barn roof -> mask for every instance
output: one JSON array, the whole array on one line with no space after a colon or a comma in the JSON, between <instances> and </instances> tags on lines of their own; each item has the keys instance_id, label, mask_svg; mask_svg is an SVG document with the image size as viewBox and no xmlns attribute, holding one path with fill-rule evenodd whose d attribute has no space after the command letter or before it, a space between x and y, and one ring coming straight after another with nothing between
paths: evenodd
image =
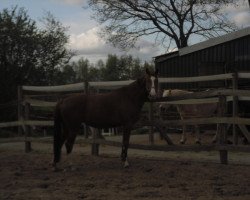
<instances>
[{"instance_id":1,"label":"barn roof","mask_svg":"<svg viewBox=\"0 0 250 200\"><path fill-rule=\"evenodd\" d=\"M249 27L242 29L225 35L214 38L212 38L203 42L198 43L187 47L182 48L177 51L157 56L155 58L157 62L161 62L168 59L176 56L180 56L192 53L193 52L208 48L214 46L231 41L242 37L249 36L250 34L250 27Z\"/></svg>"}]
</instances>

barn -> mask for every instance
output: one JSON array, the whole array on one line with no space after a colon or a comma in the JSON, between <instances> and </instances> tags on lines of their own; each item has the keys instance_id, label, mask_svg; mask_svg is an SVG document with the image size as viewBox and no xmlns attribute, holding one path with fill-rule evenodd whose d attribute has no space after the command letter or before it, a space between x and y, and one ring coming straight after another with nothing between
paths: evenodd
<instances>
[{"instance_id":1,"label":"barn","mask_svg":"<svg viewBox=\"0 0 250 200\"><path fill-rule=\"evenodd\" d=\"M186 77L221 74L232 72L250 72L250 27L248 27L219 37L213 38L203 42L187 47L180 49L177 51L169 53L155 57L155 65L158 69L161 77ZM164 88L174 88L194 90L202 90L207 88L230 87L230 83L223 81L212 81L214 82L188 83L183 84L179 83L165 83L161 86ZM246 81L239 83L241 87L249 85Z\"/></svg>"}]
</instances>

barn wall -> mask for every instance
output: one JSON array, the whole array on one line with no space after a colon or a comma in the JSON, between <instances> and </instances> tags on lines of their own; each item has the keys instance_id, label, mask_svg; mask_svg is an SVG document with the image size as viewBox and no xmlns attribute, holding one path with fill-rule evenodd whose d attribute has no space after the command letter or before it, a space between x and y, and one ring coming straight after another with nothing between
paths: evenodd
<instances>
[{"instance_id":1,"label":"barn wall","mask_svg":"<svg viewBox=\"0 0 250 200\"><path fill-rule=\"evenodd\" d=\"M250 36L246 36L241 38L237 39L224 43L211 47L197 51L182 56L178 56L178 51L175 56L170 58L166 54L165 61L161 56L161 59L156 58L156 66L159 70L160 76L163 77L181 77L190 76L209 75L225 73L237 71L246 72L250 72ZM199 89L219 87L230 87L230 83L222 81L217 81L215 82L205 83L175 84L163 84L161 88L170 88L193 89ZM241 82L242 85L247 83Z\"/></svg>"}]
</instances>

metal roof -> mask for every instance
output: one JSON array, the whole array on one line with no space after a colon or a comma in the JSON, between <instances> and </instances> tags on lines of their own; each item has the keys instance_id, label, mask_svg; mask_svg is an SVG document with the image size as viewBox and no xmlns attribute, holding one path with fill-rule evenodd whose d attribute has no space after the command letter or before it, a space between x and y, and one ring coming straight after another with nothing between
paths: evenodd
<instances>
[{"instance_id":1,"label":"metal roof","mask_svg":"<svg viewBox=\"0 0 250 200\"><path fill-rule=\"evenodd\" d=\"M248 27L243 29L242 29L238 31L233 32L225 35L214 38L212 38L206 41L197 44L191 45L193 46L186 47L179 49L179 54L180 56L184 55L197 51L211 47L220 44L233 40L246 36L250 35L250 27Z\"/></svg>"},{"instance_id":2,"label":"metal roof","mask_svg":"<svg viewBox=\"0 0 250 200\"><path fill-rule=\"evenodd\" d=\"M155 57L155 61L157 62L161 62L168 59L176 56L180 56L192 53L193 52L208 48L214 46L231 41L245 36L249 36L250 34L250 27L248 27L231 33L225 34L225 35L214 38L212 38L203 42L198 43L187 47L182 48L177 51L161 55Z\"/></svg>"}]
</instances>

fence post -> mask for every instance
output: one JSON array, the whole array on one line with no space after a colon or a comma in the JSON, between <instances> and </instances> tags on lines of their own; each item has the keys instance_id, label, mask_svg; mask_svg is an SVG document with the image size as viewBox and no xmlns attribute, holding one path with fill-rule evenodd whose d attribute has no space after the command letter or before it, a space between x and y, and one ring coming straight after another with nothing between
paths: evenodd
<instances>
[{"instance_id":1,"label":"fence post","mask_svg":"<svg viewBox=\"0 0 250 200\"><path fill-rule=\"evenodd\" d=\"M25 152L27 153L31 151L32 150L31 147L31 143L28 139L28 138L30 135L30 127L29 125L25 125ZM26 102L25 103L25 114L24 112L25 116L25 120L29 120L30 112L30 104Z\"/></svg>"},{"instance_id":2,"label":"fence post","mask_svg":"<svg viewBox=\"0 0 250 200\"><path fill-rule=\"evenodd\" d=\"M225 145L227 141L227 133L226 128L227 124L219 124L218 132L219 134L219 145ZM226 96L219 96L219 109L218 111L219 117L225 117L226 113L227 105ZM221 150L219 151L220 155L220 160L221 164L228 164L228 151L226 150Z\"/></svg>"},{"instance_id":3,"label":"fence post","mask_svg":"<svg viewBox=\"0 0 250 200\"><path fill-rule=\"evenodd\" d=\"M97 156L99 155L99 144L96 143L96 138L97 140L98 133L100 130L96 128L91 127L92 135L92 141L93 139L92 146L92 155Z\"/></svg>"},{"instance_id":4,"label":"fence post","mask_svg":"<svg viewBox=\"0 0 250 200\"><path fill-rule=\"evenodd\" d=\"M154 114L153 109L153 102L149 102L149 120L151 124L154 124L152 123L153 121ZM149 137L149 141L151 145L154 144L154 130L152 125L150 127Z\"/></svg>"},{"instance_id":5,"label":"fence post","mask_svg":"<svg viewBox=\"0 0 250 200\"><path fill-rule=\"evenodd\" d=\"M23 108L22 104L23 98L22 86L18 86L18 95L17 93L18 97L17 107L18 111L18 121L22 121L23 117ZM22 126L18 126L18 135L21 136L22 134Z\"/></svg>"},{"instance_id":6,"label":"fence post","mask_svg":"<svg viewBox=\"0 0 250 200\"><path fill-rule=\"evenodd\" d=\"M238 115L238 96L233 96L233 118L237 117ZM238 133L237 124L233 123L233 144L236 145L238 144ZM232 86L232 87L234 91L238 89L238 74L237 72L233 73Z\"/></svg>"},{"instance_id":7,"label":"fence post","mask_svg":"<svg viewBox=\"0 0 250 200\"><path fill-rule=\"evenodd\" d=\"M84 82L84 93L87 95L89 91L89 84L87 78ZM87 139L89 135L88 129L89 130L87 125L85 123L83 127L84 131L84 138Z\"/></svg>"}]
</instances>

